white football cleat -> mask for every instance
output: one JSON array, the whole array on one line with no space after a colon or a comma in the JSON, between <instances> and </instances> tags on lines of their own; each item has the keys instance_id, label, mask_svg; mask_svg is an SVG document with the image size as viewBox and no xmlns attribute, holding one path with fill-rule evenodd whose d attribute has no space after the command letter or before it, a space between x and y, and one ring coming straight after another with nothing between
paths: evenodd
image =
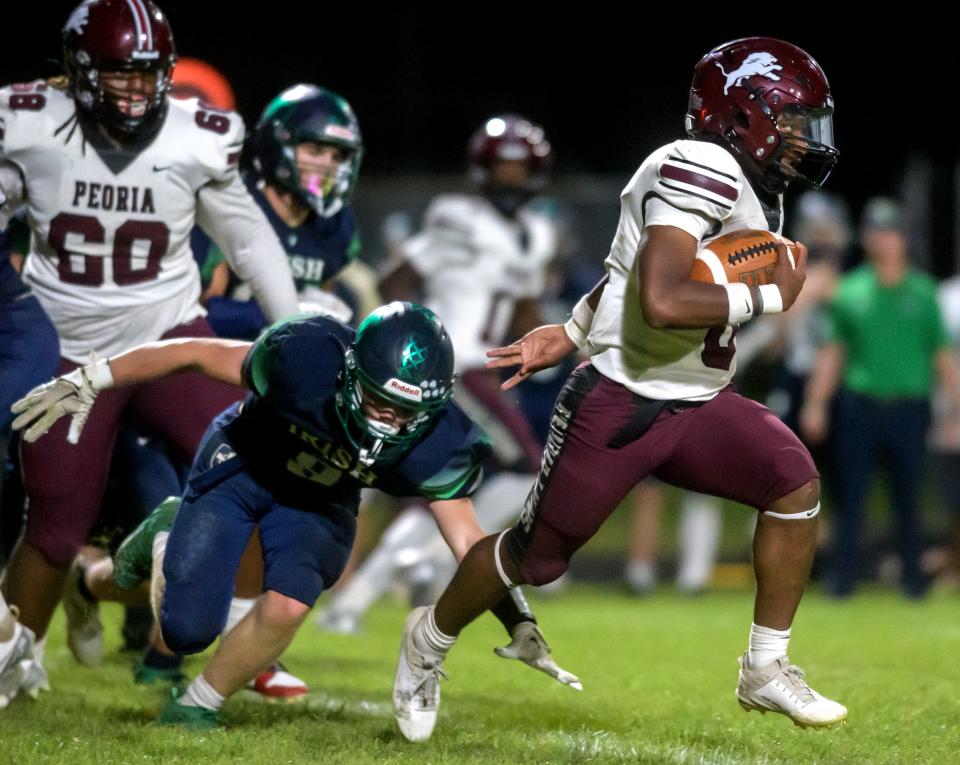
<instances>
[{"instance_id":1,"label":"white football cleat","mask_svg":"<svg viewBox=\"0 0 960 765\"><path fill-rule=\"evenodd\" d=\"M782 656L762 668L750 669L747 665L747 654L739 658L740 670L736 695L741 707L746 711L757 710L764 714L768 711L784 714L792 719L795 724L801 727L830 727L838 723L843 724L847 716L847 710L844 706L817 693L806 683L802 670L791 664L786 656Z\"/></svg>"},{"instance_id":2,"label":"white football cleat","mask_svg":"<svg viewBox=\"0 0 960 765\"><path fill-rule=\"evenodd\" d=\"M6 653L0 661L0 709L4 709L22 688L28 662L32 661L34 641L34 635L31 630L17 623L14 627L13 637L4 646Z\"/></svg>"},{"instance_id":3,"label":"white football cleat","mask_svg":"<svg viewBox=\"0 0 960 765\"><path fill-rule=\"evenodd\" d=\"M280 662L275 662L258 675L250 685L251 689L268 701L294 702L304 699L309 690L305 682L289 673Z\"/></svg>"},{"instance_id":4,"label":"white football cleat","mask_svg":"<svg viewBox=\"0 0 960 765\"><path fill-rule=\"evenodd\" d=\"M577 676L559 667L552 657L550 648L538 627L534 622L524 621L519 623L513 628L511 641L507 646L495 648L495 653L502 658L519 660L531 667L549 675L562 684L567 685L575 690L582 691L582 684Z\"/></svg>"},{"instance_id":5,"label":"white football cleat","mask_svg":"<svg viewBox=\"0 0 960 765\"><path fill-rule=\"evenodd\" d=\"M413 634L415 626L425 617L430 609L425 606L414 609L405 621L400 653L393 688L393 705L395 718L403 736L413 742L425 741L430 737L435 726L440 700L439 678L445 677L442 669L443 657L432 652L428 653L421 652L415 645Z\"/></svg>"},{"instance_id":6,"label":"white football cleat","mask_svg":"<svg viewBox=\"0 0 960 765\"><path fill-rule=\"evenodd\" d=\"M81 594L80 581L84 574L86 561L79 554L74 560L69 571L63 601L67 624L67 643L75 659L84 666L95 667L101 664L103 656L103 627L100 619L98 603L90 601Z\"/></svg>"}]
</instances>

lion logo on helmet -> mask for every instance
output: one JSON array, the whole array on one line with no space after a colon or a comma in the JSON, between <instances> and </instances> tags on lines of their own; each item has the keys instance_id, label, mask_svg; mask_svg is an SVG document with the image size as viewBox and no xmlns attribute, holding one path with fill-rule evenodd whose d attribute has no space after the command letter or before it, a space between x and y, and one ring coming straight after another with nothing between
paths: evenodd
<instances>
[{"instance_id":1,"label":"lion logo on helmet","mask_svg":"<svg viewBox=\"0 0 960 765\"><path fill-rule=\"evenodd\" d=\"M783 69L772 54L765 52L756 52L750 54L737 69L729 73L724 70L719 61L715 63L726 79L724 90L724 95L728 95L729 89L734 86L740 86L742 80L755 76L763 76L776 81L780 80L779 76L774 73Z\"/></svg>"}]
</instances>

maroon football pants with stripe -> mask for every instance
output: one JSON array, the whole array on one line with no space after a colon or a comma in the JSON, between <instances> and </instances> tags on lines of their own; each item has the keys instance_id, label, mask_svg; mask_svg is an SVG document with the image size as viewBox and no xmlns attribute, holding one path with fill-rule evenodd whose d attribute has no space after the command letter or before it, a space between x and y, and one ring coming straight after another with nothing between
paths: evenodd
<instances>
[{"instance_id":1,"label":"maroon football pants with stripe","mask_svg":"<svg viewBox=\"0 0 960 765\"><path fill-rule=\"evenodd\" d=\"M540 585L554 580L564 572L573 553L588 541L636 484L650 475L682 488L730 499L760 510L819 476L812 458L795 434L765 407L726 388L707 403L667 402L641 435L643 411L649 403L620 384L605 377L588 364L575 369L558 398L538 478L526 502L520 520L507 536L508 547L528 583Z\"/></svg>"},{"instance_id":2,"label":"maroon football pants with stripe","mask_svg":"<svg viewBox=\"0 0 960 765\"><path fill-rule=\"evenodd\" d=\"M69 444L66 439L70 418L64 416L34 445L21 442L23 479L29 501L25 540L43 554L51 564L61 567L68 565L87 538L99 514L113 449L122 414L129 407L140 421L158 432L177 448L184 460L191 461L208 424L219 412L244 396L241 388L213 380L198 373L182 373L164 379L136 386L105 390L98 395L77 445ZM162 339L182 337L216 337L206 320L201 318L169 330ZM79 365L62 358L57 374L67 373Z\"/></svg>"}]
</instances>

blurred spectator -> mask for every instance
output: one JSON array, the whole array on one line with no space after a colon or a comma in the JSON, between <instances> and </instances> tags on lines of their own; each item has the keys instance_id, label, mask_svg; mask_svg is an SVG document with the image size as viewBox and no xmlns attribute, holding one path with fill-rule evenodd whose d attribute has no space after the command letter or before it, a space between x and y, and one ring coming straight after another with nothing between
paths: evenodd
<instances>
[{"instance_id":1,"label":"blurred spectator","mask_svg":"<svg viewBox=\"0 0 960 765\"><path fill-rule=\"evenodd\" d=\"M830 424L829 403L842 380L834 422L835 461L838 473L835 545L829 587L832 594L842 598L854 592L859 568L864 502L878 461L889 467L892 506L896 519L896 541L902 564L901 586L908 597L922 597L926 586L920 568L921 537L917 498L923 473L934 373L940 379L954 409L960 408L960 390L955 363L936 297L936 286L932 278L909 267L904 222L900 206L891 199L876 198L867 203L860 231L867 261L840 280L831 308L828 341L819 352L800 416L802 432L813 444L824 441Z\"/></svg>"}]
</instances>

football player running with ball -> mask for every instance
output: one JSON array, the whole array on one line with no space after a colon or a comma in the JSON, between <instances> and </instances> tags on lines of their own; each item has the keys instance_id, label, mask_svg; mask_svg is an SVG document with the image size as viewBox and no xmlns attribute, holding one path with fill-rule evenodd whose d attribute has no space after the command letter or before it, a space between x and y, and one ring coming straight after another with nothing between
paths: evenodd
<instances>
[{"instance_id":1,"label":"football player running with ball","mask_svg":"<svg viewBox=\"0 0 960 765\"><path fill-rule=\"evenodd\" d=\"M410 303L395 302L378 308L355 330L327 316L300 317L273 325L254 343L216 339L176 340L147 344L51 382L16 403L14 427L26 428L25 439L36 440L67 413L77 430L96 407L97 394L190 370L250 390L245 403L231 406L213 421L202 441L181 502L164 503L126 539L116 555L113 575L117 586L127 590L152 577L151 598L166 646L178 653L197 653L214 642L226 623L239 561L254 529L258 527L264 554L264 590L251 611L223 639L204 671L183 693L174 688L158 722L203 728L217 726L220 705L285 650L321 592L336 583L353 542L360 489L370 486L396 496L426 497L439 529L458 560L485 534L478 524L469 498L483 479L481 463L491 449L484 432L452 401L454 354L449 336L432 311ZM508 628L533 619L505 592L495 611ZM545 642L541 656L516 656L541 671L552 662Z\"/></svg>"},{"instance_id":2,"label":"football player running with ball","mask_svg":"<svg viewBox=\"0 0 960 765\"><path fill-rule=\"evenodd\" d=\"M23 202L33 236L23 275L56 327L61 343L60 374L71 372L83 392L101 386L101 364L81 368L93 350L103 358L160 338L213 336L199 303L200 279L188 242L197 222L224 248L235 271L251 283L265 312L273 321L297 313L297 299L287 258L271 226L244 186L237 167L245 134L239 115L210 108L196 100L174 100L167 97L176 56L172 31L163 13L149 0L89 0L75 7L62 31L66 77L0 89L0 225ZM186 461L192 459L210 418L243 395L240 389L190 373L133 388L106 393L81 434L60 422L58 437L22 447L23 477L30 504L26 530L12 554L2 587L7 601L20 607L20 619L38 638L36 666L29 682L38 688L47 685L40 658L48 624L61 595L68 567L96 521L121 416L129 408L168 439Z\"/></svg>"},{"instance_id":3,"label":"football player running with ball","mask_svg":"<svg viewBox=\"0 0 960 765\"><path fill-rule=\"evenodd\" d=\"M750 38L723 44L696 65L685 124L689 138L666 145L649 156L622 192L620 221L601 283L578 303L568 324L537 328L512 346L491 351L493 367L521 366L504 387L512 387L537 370L551 366L579 347L588 350L590 362L573 371L557 401L540 473L516 526L475 544L435 607L413 610L406 622L393 691L395 714L402 733L411 740L428 739L436 722L443 659L462 629L515 585L550 583L566 570L570 559L637 483L650 474L683 488L730 499L756 508L759 514L753 549L757 591L747 650L741 658L736 696L744 710L777 711L803 726L829 726L845 720L846 708L814 691L787 657L791 626L808 577L814 553L820 499L819 474L805 446L768 409L735 393L729 386L735 369L736 327L760 314L787 310L804 284L806 248L797 244L792 268L782 246L771 284L759 287L697 283L688 277L698 249L719 236L742 228L782 230L782 192L794 181L820 188L837 159L832 133L833 100L824 72L808 54L791 44L768 38Z\"/></svg>"}]
</instances>

